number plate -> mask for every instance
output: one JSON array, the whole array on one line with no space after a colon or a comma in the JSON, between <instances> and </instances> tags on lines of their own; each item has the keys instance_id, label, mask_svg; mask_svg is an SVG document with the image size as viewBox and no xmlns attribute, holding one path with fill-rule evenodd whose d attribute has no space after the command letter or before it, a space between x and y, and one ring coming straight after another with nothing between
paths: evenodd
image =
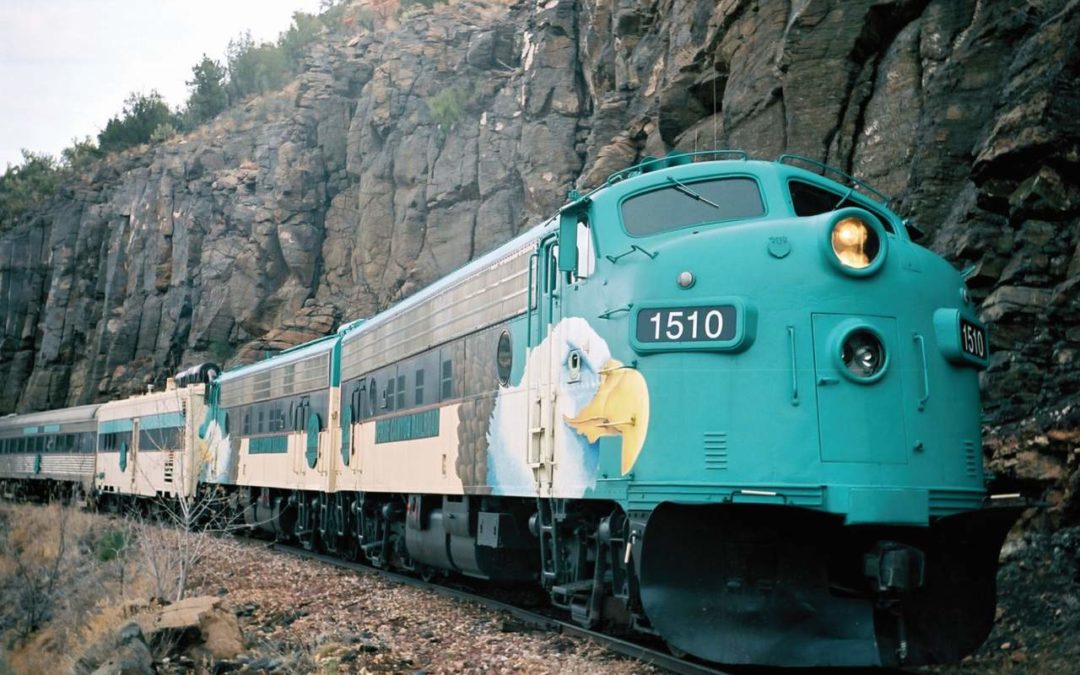
<instances>
[{"instance_id":1,"label":"number plate","mask_svg":"<svg viewBox=\"0 0 1080 675\"><path fill-rule=\"evenodd\" d=\"M985 361L987 357L987 339L985 329L970 322L960 317L959 323L960 335L960 345L963 352L976 358Z\"/></svg>"},{"instance_id":2,"label":"number plate","mask_svg":"<svg viewBox=\"0 0 1080 675\"><path fill-rule=\"evenodd\" d=\"M674 343L730 342L737 337L737 308L733 305L715 305L711 306L648 308L640 310L637 315L636 330L636 339L641 344Z\"/></svg>"}]
</instances>

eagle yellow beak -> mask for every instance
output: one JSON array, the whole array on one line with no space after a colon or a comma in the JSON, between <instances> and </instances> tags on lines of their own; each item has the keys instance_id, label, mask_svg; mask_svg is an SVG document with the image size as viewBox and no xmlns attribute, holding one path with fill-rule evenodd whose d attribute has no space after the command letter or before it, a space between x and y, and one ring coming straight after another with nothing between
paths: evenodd
<instances>
[{"instance_id":1,"label":"eagle yellow beak","mask_svg":"<svg viewBox=\"0 0 1080 675\"><path fill-rule=\"evenodd\" d=\"M596 396L572 418L565 417L565 422L592 444L605 435L622 435L621 468L622 475L628 473L638 457L646 437L649 419L649 398L647 385L642 375L635 369L625 367L619 360L611 359L600 369L600 382Z\"/></svg>"}]
</instances>

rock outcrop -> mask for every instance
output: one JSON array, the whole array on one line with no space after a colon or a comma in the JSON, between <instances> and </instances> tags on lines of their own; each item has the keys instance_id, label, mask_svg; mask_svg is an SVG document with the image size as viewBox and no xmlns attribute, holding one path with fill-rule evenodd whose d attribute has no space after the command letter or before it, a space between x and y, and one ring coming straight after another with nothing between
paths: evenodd
<instances>
[{"instance_id":1,"label":"rock outcrop","mask_svg":"<svg viewBox=\"0 0 1080 675\"><path fill-rule=\"evenodd\" d=\"M769 2L748 0L546 0L509 4L465 0L428 9L416 4L397 15L354 5L308 54L305 72L285 90L234 108L195 134L104 160L22 221L0 226L0 411L31 410L100 400L141 389L184 364L242 354L247 358L327 332L340 322L380 310L555 211L571 187L588 187L647 154L735 146L765 158L791 151L833 164L896 196L895 207L929 233L928 245L973 272L968 284L992 328L993 363L984 377L988 421L995 429L995 468L1022 481L1029 453L1060 468L1061 503L1070 503L1078 482L1080 410L1080 189L1080 4L1075 0L984 2L976 0L878 0Z\"/></svg>"}]
</instances>

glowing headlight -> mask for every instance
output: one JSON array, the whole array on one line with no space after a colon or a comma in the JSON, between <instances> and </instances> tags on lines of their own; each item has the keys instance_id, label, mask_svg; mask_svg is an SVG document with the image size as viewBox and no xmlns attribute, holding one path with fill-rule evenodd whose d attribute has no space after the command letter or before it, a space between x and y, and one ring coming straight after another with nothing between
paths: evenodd
<instances>
[{"instance_id":1,"label":"glowing headlight","mask_svg":"<svg viewBox=\"0 0 1080 675\"><path fill-rule=\"evenodd\" d=\"M832 249L837 258L843 265L855 269L865 269L872 263L877 256L880 249L880 240L875 229L858 217L851 216L840 219L833 227L831 237Z\"/></svg>"},{"instance_id":2,"label":"glowing headlight","mask_svg":"<svg viewBox=\"0 0 1080 675\"><path fill-rule=\"evenodd\" d=\"M885 363L885 355L884 348L877 336L867 330L855 330L845 340L842 346L841 360L850 373L856 377L862 379L872 378L881 371Z\"/></svg>"}]
</instances>

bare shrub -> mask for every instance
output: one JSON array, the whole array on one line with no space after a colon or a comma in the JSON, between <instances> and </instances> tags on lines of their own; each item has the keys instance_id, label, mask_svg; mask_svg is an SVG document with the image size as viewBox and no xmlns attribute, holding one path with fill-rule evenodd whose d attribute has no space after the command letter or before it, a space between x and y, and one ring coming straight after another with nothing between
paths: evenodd
<instances>
[{"instance_id":1,"label":"bare shrub","mask_svg":"<svg viewBox=\"0 0 1080 675\"><path fill-rule=\"evenodd\" d=\"M188 498L158 501L154 506L154 518L149 520L136 517L128 519L129 527L138 542L136 559L141 571L152 582L152 596L167 602L183 600L191 586L193 573L211 547L225 546L221 535L237 530L236 519L221 515L230 512L226 499L222 494L208 490Z\"/></svg>"}]
</instances>

